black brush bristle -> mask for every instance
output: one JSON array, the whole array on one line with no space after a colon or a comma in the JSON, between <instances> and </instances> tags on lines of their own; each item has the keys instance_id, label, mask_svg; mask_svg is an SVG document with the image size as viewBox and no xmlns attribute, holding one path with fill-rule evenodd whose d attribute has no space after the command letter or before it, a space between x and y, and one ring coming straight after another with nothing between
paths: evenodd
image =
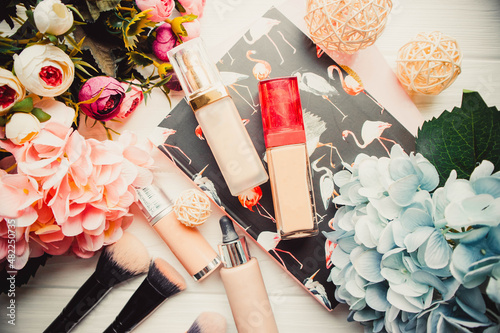
<instances>
[{"instance_id":1,"label":"black brush bristle","mask_svg":"<svg viewBox=\"0 0 500 333\"><path fill-rule=\"evenodd\" d=\"M226 321L225 317L218 313L214 312L202 312L196 319L186 333L222 333L226 332Z\"/></svg>"},{"instance_id":2,"label":"black brush bristle","mask_svg":"<svg viewBox=\"0 0 500 333\"><path fill-rule=\"evenodd\" d=\"M164 259L156 258L149 268L148 275L138 288L130 298L111 325L103 333L113 333L130 332L138 325L168 298L178 293L186 288L186 284L184 278L169 264Z\"/></svg>"},{"instance_id":3,"label":"black brush bristle","mask_svg":"<svg viewBox=\"0 0 500 333\"><path fill-rule=\"evenodd\" d=\"M150 258L144 245L135 237L126 232L118 242L105 248L102 252L97 264L95 274L99 282L108 287L112 287L122 282L141 274L146 273L150 264Z\"/></svg>"},{"instance_id":4,"label":"black brush bristle","mask_svg":"<svg viewBox=\"0 0 500 333\"><path fill-rule=\"evenodd\" d=\"M157 259L151 263L147 278L146 278L153 287L162 295L167 298L185 289L185 282L183 278L179 275L172 278L172 276L168 276L162 270L160 265L164 265L167 263L162 260L161 261Z\"/></svg>"}]
</instances>

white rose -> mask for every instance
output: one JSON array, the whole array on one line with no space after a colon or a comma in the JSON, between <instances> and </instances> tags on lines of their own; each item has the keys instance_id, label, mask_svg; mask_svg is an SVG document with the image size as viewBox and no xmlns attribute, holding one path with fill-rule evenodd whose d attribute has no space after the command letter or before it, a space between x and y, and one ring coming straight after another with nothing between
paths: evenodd
<instances>
[{"instance_id":1,"label":"white rose","mask_svg":"<svg viewBox=\"0 0 500 333\"><path fill-rule=\"evenodd\" d=\"M37 95L48 97L52 97L60 95L66 91L72 83L74 78L74 65L68 55L56 46L36 44L26 48L18 55L14 55L14 69L17 76L21 83L31 92Z\"/></svg>"},{"instance_id":2,"label":"white rose","mask_svg":"<svg viewBox=\"0 0 500 333\"><path fill-rule=\"evenodd\" d=\"M25 95L25 89L17 78L9 71L0 67L0 116L5 115L10 108L16 103L24 99Z\"/></svg>"},{"instance_id":3,"label":"white rose","mask_svg":"<svg viewBox=\"0 0 500 333\"><path fill-rule=\"evenodd\" d=\"M44 0L37 5L33 13L36 27L42 33L47 33L55 35L61 35L67 32L73 26L73 13L59 0Z\"/></svg>"},{"instance_id":4,"label":"white rose","mask_svg":"<svg viewBox=\"0 0 500 333\"><path fill-rule=\"evenodd\" d=\"M46 98L34 103L34 107L42 109L43 111L51 116L49 120L43 123L42 126L50 122L57 122L69 128L72 124L74 120L75 116L75 110L72 108L67 106L63 103L52 98Z\"/></svg>"},{"instance_id":5,"label":"white rose","mask_svg":"<svg viewBox=\"0 0 500 333\"><path fill-rule=\"evenodd\" d=\"M41 128L41 125L38 119L30 113L18 112L13 114L10 120L5 127L5 134L7 138L11 140L14 144L19 145L29 141L38 135Z\"/></svg>"}]
</instances>

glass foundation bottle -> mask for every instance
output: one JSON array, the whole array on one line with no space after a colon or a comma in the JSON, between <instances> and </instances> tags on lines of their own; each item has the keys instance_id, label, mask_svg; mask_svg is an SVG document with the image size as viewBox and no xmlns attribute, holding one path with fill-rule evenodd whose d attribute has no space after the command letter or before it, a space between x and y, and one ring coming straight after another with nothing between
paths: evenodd
<instances>
[{"instance_id":1,"label":"glass foundation bottle","mask_svg":"<svg viewBox=\"0 0 500 333\"><path fill-rule=\"evenodd\" d=\"M176 47L168 52L168 56L186 95L186 98L192 109L218 165L226 183L232 195L236 196L267 181L268 176L237 110L223 83L215 64L211 62L200 38L195 38Z\"/></svg>"},{"instance_id":2,"label":"glass foundation bottle","mask_svg":"<svg viewBox=\"0 0 500 333\"><path fill-rule=\"evenodd\" d=\"M250 257L246 240L244 236L240 236L235 232L233 223L227 216L223 216L220 220L220 225L223 236L223 241L219 246L219 250L223 265L220 271L220 275L226 291L227 296L238 332L243 333L277 333L278 330L257 259Z\"/></svg>"},{"instance_id":3,"label":"glass foundation bottle","mask_svg":"<svg viewBox=\"0 0 500 333\"><path fill-rule=\"evenodd\" d=\"M282 240L313 236L318 233L315 206L310 167L306 144L306 138L297 79L296 76L259 81L259 93L266 151L277 228Z\"/></svg>"}]
</instances>

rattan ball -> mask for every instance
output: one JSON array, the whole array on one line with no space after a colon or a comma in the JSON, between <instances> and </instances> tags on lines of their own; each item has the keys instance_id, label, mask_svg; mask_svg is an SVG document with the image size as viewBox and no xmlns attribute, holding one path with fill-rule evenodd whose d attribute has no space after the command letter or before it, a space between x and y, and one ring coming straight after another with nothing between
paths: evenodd
<instances>
[{"instance_id":1,"label":"rattan ball","mask_svg":"<svg viewBox=\"0 0 500 333\"><path fill-rule=\"evenodd\" d=\"M190 189L189 190L183 191L177 198L173 207L175 213L178 220L185 225L189 227L195 227L203 224L207 220L211 213L210 206L210 201L204 193L198 190Z\"/></svg>"},{"instance_id":2,"label":"rattan ball","mask_svg":"<svg viewBox=\"0 0 500 333\"><path fill-rule=\"evenodd\" d=\"M419 33L414 39L407 43L399 50L397 60L397 75L399 80L409 91L422 94L437 95L453 83L461 71L462 53L455 39L445 35L440 32L436 31L429 33Z\"/></svg>"},{"instance_id":3,"label":"rattan ball","mask_svg":"<svg viewBox=\"0 0 500 333\"><path fill-rule=\"evenodd\" d=\"M325 50L340 51L348 54L352 54L359 50L372 45L382 33L386 25L388 16L392 8L392 0L307 0L307 7L306 14L304 18L311 37L314 42Z\"/></svg>"}]
</instances>

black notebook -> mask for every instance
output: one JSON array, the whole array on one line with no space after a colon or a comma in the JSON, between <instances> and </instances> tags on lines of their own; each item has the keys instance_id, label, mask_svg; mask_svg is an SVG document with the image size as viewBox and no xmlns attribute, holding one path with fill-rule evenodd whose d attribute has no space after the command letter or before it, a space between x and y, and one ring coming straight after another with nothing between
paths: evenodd
<instances>
[{"instance_id":1,"label":"black notebook","mask_svg":"<svg viewBox=\"0 0 500 333\"><path fill-rule=\"evenodd\" d=\"M398 143L408 152L414 150L415 138L404 127L365 90L356 74L349 69L335 62L325 54L318 58L316 47L308 37L303 33L277 9L272 8L252 26L238 42L217 62L217 66L255 146L267 168L257 85L259 79L293 76L298 76L307 140L307 147L312 171L314 192L320 233L314 237L294 240L280 241L276 229L270 183L261 185L243 202L231 195L189 105L183 99L158 126L173 130L160 149L188 176L203 190L252 238L265 250L328 310L332 310L337 303L334 296L335 286L328 279L332 265L330 258L334 246L321 232L331 230L330 225L337 208L331 201L338 191L333 185L333 175L344 168L343 163L351 164L359 153L377 156L387 156L393 144Z\"/></svg>"}]
</instances>

